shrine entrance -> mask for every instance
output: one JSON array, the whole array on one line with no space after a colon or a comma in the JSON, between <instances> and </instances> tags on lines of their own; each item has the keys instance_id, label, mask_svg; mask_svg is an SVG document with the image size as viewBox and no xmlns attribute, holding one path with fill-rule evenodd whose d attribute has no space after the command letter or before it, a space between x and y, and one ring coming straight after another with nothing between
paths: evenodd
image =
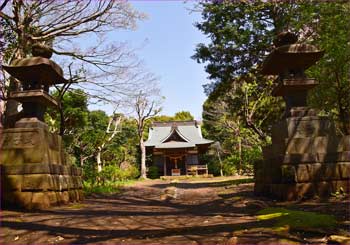
<instances>
[{"instance_id":1,"label":"shrine entrance","mask_svg":"<svg viewBox=\"0 0 350 245\"><path fill-rule=\"evenodd\" d=\"M186 159L185 155L167 155L166 158L166 174L169 175L174 176L185 175L186 173Z\"/></svg>"}]
</instances>

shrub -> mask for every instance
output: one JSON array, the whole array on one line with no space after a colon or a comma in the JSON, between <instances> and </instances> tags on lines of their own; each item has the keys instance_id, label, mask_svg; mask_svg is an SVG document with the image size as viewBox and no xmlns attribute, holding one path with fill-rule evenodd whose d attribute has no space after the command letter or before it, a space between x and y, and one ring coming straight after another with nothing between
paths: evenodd
<instances>
[{"instance_id":1,"label":"shrub","mask_svg":"<svg viewBox=\"0 0 350 245\"><path fill-rule=\"evenodd\" d=\"M199 155L199 162L203 164L207 164L208 166L208 171L209 173L214 175L215 176L219 176L220 174L220 163L217 156L216 155L208 154L202 154L204 155Z\"/></svg>"},{"instance_id":2,"label":"shrub","mask_svg":"<svg viewBox=\"0 0 350 245\"><path fill-rule=\"evenodd\" d=\"M150 166L148 169L148 174L147 174L149 178L154 179L156 179L160 177L159 170L157 166Z\"/></svg>"},{"instance_id":3,"label":"shrub","mask_svg":"<svg viewBox=\"0 0 350 245\"><path fill-rule=\"evenodd\" d=\"M100 173L98 174L101 179L102 182L109 181L113 181L111 182L118 181L123 181L137 178L139 175L139 171L137 167L133 165L131 165L126 169L121 169L117 166L113 165L109 165L104 167Z\"/></svg>"}]
</instances>

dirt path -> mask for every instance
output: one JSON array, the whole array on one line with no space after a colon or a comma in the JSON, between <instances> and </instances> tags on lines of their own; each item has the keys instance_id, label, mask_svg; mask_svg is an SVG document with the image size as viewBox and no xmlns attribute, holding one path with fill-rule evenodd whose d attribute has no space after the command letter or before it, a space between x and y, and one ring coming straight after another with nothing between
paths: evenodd
<instances>
[{"instance_id":1,"label":"dirt path","mask_svg":"<svg viewBox=\"0 0 350 245\"><path fill-rule=\"evenodd\" d=\"M323 243L327 241L325 234L277 232L265 227L270 227L269 221L258 221L255 215L258 210L267 206L288 205L305 210L315 210L334 214L346 225L349 218L348 208L350 202L346 200L338 200L324 203L320 202L298 203L278 203L268 200L254 197L252 191L253 183L236 185L232 179L212 179L205 182L182 181L177 184L162 180L141 182L126 188L121 194L115 195L89 197L81 204L74 204L62 207L56 207L48 210L32 212L8 211L2 211L1 218L0 243L15 244L39 244L70 243L77 244L86 243L143 244L147 243L168 244L200 244L271 243L286 242L304 243L308 242Z\"/></svg>"}]
</instances>

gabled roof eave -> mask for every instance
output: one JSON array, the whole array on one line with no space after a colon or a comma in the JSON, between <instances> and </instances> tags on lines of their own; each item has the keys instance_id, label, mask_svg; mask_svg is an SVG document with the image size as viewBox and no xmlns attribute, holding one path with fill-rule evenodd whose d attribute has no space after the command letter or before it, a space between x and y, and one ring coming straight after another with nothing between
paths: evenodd
<instances>
[{"instance_id":1,"label":"gabled roof eave","mask_svg":"<svg viewBox=\"0 0 350 245\"><path fill-rule=\"evenodd\" d=\"M174 132L178 133L179 136L186 142L190 142L190 140L185 137L177 128L173 128L170 132L169 135L168 135L163 139L159 142L163 143L168 139L171 137Z\"/></svg>"}]
</instances>

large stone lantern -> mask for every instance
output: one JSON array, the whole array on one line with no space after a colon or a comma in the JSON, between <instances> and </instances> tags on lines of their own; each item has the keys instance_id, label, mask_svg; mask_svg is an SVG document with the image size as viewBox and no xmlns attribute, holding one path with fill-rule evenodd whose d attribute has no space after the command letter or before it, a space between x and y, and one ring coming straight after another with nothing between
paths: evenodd
<instances>
[{"instance_id":1,"label":"large stone lantern","mask_svg":"<svg viewBox=\"0 0 350 245\"><path fill-rule=\"evenodd\" d=\"M71 201L78 201L83 199L82 190L81 169L74 166L70 163L64 151L61 137L48 131L48 127L44 122L44 116L47 106L57 107L57 101L48 94L50 85L68 82L63 76L62 69L54 62L50 60L51 54L48 49L39 45L34 45L32 51L33 57L16 60L9 65L3 65L4 70L8 72L11 76L21 82L23 90L10 93L9 98L21 102L23 109L20 113L20 119L15 123L14 127L2 130L2 136L0 140L0 154L2 201L3 206L17 206L29 209L36 208L46 208L52 205L65 204Z\"/></svg>"},{"instance_id":2,"label":"large stone lantern","mask_svg":"<svg viewBox=\"0 0 350 245\"><path fill-rule=\"evenodd\" d=\"M286 109L283 119L272 127L272 145L263 149L264 159L255 169L255 193L274 197L286 200L293 200L315 196L326 196L333 192L340 191L349 192L350 186L350 135L341 137L336 135L334 124L326 117L317 116L317 111L307 106L307 92L319 83L314 79L307 78L304 71L313 65L322 57L324 52L311 45L297 43L297 38L293 33L287 32L279 35L274 42L276 48L268 55L263 64L262 73L266 75L277 75L276 85L273 91L273 96L282 96L285 101Z\"/></svg>"}]
</instances>

